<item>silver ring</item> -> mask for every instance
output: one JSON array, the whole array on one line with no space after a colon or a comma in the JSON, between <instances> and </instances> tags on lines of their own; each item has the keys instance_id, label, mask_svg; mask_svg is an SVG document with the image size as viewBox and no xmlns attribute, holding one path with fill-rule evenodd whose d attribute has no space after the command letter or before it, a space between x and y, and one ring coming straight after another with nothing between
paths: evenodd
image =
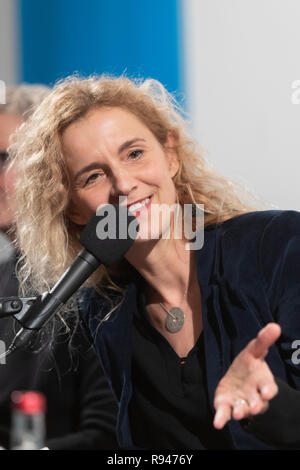
<instances>
[{"instance_id":1,"label":"silver ring","mask_svg":"<svg viewBox=\"0 0 300 470\"><path fill-rule=\"evenodd\" d=\"M234 407L241 405L247 404L246 400L242 399L237 400L234 404Z\"/></svg>"}]
</instances>

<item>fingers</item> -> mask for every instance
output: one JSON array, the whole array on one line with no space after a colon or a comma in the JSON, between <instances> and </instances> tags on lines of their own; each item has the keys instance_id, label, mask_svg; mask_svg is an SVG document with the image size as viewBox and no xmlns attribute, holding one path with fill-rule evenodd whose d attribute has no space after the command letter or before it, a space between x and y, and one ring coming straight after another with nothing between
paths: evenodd
<instances>
[{"instance_id":1,"label":"fingers","mask_svg":"<svg viewBox=\"0 0 300 470\"><path fill-rule=\"evenodd\" d=\"M250 354L251 354L256 358L264 358L268 352L269 347L276 342L279 337L281 333L281 329L279 325L275 323L269 323L261 330L259 332L256 338L249 343L247 347Z\"/></svg>"},{"instance_id":2,"label":"fingers","mask_svg":"<svg viewBox=\"0 0 300 470\"><path fill-rule=\"evenodd\" d=\"M249 389L247 386L244 391L240 390L239 394L235 394L228 392L216 392L214 403L214 405L216 412L213 424L216 429L222 429L227 422L232 419L239 420L263 413L268 409L268 401L274 397L278 391L278 385L273 381L268 381L263 383L256 389Z\"/></svg>"},{"instance_id":3,"label":"fingers","mask_svg":"<svg viewBox=\"0 0 300 470\"><path fill-rule=\"evenodd\" d=\"M227 422L232 419L239 420L247 417L251 414L249 405L245 399L237 399L234 403L224 402L215 405L216 412L214 419L213 424L216 429L222 429ZM219 402L225 398L220 396L217 402Z\"/></svg>"},{"instance_id":4,"label":"fingers","mask_svg":"<svg viewBox=\"0 0 300 470\"><path fill-rule=\"evenodd\" d=\"M239 420L260 414L264 413L268 409L269 405L268 402L264 401L258 396L255 400L250 403L245 400L241 399L236 401L233 408L232 415L232 419Z\"/></svg>"},{"instance_id":5,"label":"fingers","mask_svg":"<svg viewBox=\"0 0 300 470\"><path fill-rule=\"evenodd\" d=\"M232 418L236 420L239 420L249 415L249 405L245 399L239 399L234 402L232 414Z\"/></svg>"},{"instance_id":6,"label":"fingers","mask_svg":"<svg viewBox=\"0 0 300 470\"><path fill-rule=\"evenodd\" d=\"M262 400L257 393L257 396L253 397L248 401L244 399L238 399L232 404L227 403L223 403L216 406L216 411L214 419L213 424L216 429L222 429L228 421L232 419L239 420L263 413L267 410L269 406L268 402Z\"/></svg>"},{"instance_id":7,"label":"fingers","mask_svg":"<svg viewBox=\"0 0 300 470\"><path fill-rule=\"evenodd\" d=\"M278 392L278 387L275 381L273 379L272 381L268 381L268 383L263 383L258 386L259 391L263 400L266 401L268 401L272 399Z\"/></svg>"},{"instance_id":8,"label":"fingers","mask_svg":"<svg viewBox=\"0 0 300 470\"><path fill-rule=\"evenodd\" d=\"M259 413L256 414L262 414L266 412L269 407L269 403L268 402L264 402L264 404L259 412Z\"/></svg>"},{"instance_id":9,"label":"fingers","mask_svg":"<svg viewBox=\"0 0 300 470\"><path fill-rule=\"evenodd\" d=\"M231 406L228 406L230 405L223 403L225 404L220 404L216 409L216 411L214 419L213 424L216 429L222 429L227 422L231 419Z\"/></svg>"},{"instance_id":10,"label":"fingers","mask_svg":"<svg viewBox=\"0 0 300 470\"><path fill-rule=\"evenodd\" d=\"M263 403L262 399L259 394L260 393L252 393L247 400L247 401L249 405L249 411L248 409L249 415L259 413L263 405Z\"/></svg>"}]
</instances>

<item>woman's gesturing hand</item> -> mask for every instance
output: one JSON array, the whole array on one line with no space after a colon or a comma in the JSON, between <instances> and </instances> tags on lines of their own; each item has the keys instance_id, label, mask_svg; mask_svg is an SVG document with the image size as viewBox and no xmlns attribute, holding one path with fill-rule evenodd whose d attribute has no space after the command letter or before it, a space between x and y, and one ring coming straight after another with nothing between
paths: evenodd
<instances>
[{"instance_id":1,"label":"woman's gesturing hand","mask_svg":"<svg viewBox=\"0 0 300 470\"><path fill-rule=\"evenodd\" d=\"M268 352L269 347L278 339L281 333L281 329L279 325L275 323L268 323L258 334L239 354L234 360L224 377L220 381L215 392L214 405L216 411L213 424L215 428L220 429L231 419L239 420L245 418L265 412L269 406L268 403L278 392L278 388L275 382L273 375L264 359Z\"/></svg>"}]
</instances>

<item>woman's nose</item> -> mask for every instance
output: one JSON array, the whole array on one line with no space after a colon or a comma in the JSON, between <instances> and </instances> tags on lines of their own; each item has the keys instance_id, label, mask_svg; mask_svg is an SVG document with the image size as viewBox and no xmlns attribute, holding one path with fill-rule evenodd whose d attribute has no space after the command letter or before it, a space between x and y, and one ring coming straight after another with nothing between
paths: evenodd
<instances>
[{"instance_id":1,"label":"woman's nose","mask_svg":"<svg viewBox=\"0 0 300 470\"><path fill-rule=\"evenodd\" d=\"M113 171L112 176L112 185L111 194L115 197L119 195L124 195L126 196L135 188L137 184L136 180L132 174L128 171L123 168L122 169L118 169Z\"/></svg>"}]
</instances>

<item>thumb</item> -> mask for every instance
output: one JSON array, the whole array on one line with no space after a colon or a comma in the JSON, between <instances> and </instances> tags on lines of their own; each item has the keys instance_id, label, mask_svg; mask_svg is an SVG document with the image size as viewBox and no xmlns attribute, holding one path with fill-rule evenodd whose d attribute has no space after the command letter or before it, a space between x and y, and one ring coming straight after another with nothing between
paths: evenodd
<instances>
[{"instance_id":1,"label":"thumb","mask_svg":"<svg viewBox=\"0 0 300 470\"><path fill-rule=\"evenodd\" d=\"M256 358L263 358L267 355L269 347L277 341L280 336L281 332L281 327L276 323L269 323L261 330L259 332L257 336L254 340L249 343L248 348L248 352Z\"/></svg>"}]
</instances>

